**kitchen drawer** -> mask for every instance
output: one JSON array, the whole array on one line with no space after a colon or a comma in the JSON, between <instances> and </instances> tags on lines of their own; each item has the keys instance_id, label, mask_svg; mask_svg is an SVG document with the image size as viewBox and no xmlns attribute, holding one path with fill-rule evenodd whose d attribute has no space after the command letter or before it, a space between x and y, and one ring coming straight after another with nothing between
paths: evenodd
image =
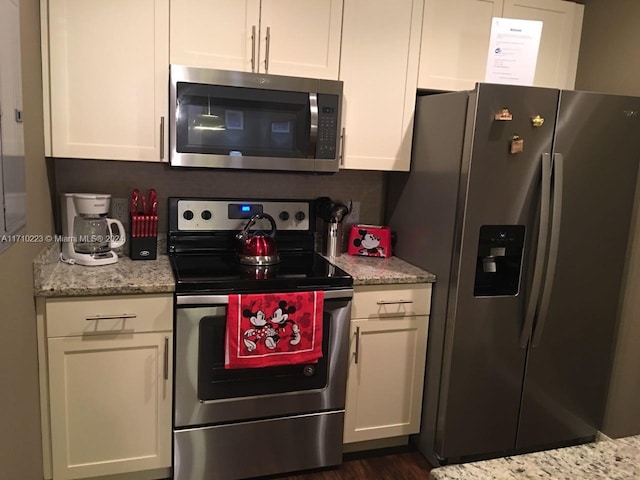
<instances>
[{"instance_id":1,"label":"kitchen drawer","mask_svg":"<svg viewBox=\"0 0 640 480\"><path fill-rule=\"evenodd\" d=\"M173 314L173 296L169 294L154 294L150 295L90 297L63 298L47 299L46 306L46 319L47 337L74 336L102 334L110 334L131 333L172 330Z\"/></svg>"},{"instance_id":2,"label":"kitchen drawer","mask_svg":"<svg viewBox=\"0 0 640 480\"><path fill-rule=\"evenodd\" d=\"M421 283L417 284L385 285L355 286L351 318L356 319L382 317L413 316L429 314L431 298L431 283Z\"/></svg>"}]
</instances>

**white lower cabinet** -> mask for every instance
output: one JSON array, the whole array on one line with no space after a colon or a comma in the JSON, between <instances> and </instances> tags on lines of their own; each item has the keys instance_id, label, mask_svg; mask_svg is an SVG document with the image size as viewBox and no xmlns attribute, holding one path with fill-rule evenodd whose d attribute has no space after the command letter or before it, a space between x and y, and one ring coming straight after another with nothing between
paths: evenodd
<instances>
[{"instance_id":1,"label":"white lower cabinet","mask_svg":"<svg viewBox=\"0 0 640 480\"><path fill-rule=\"evenodd\" d=\"M158 470L171 468L172 336L173 301L171 295L154 295L47 299L39 337L47 336L40 344L46 351L48 389L43 398L48 398L47 414L50 424L50 443L45 442L45 477L57 480L85 478L139 472L137 478L158 478ZM49 456L52 477L46 476Z\"/></svg>"},{"instance_id":2,"label":"white lower cabinet","mask_svg":"<svg viewBox=\"0 0 640 480\"><path fill-rule=\"evenodd\" d=\"M431 284L411 284L413 285L356 286L352 308L350 360L348 375L345 422L344 443L360 442L395 437L417 433L420 428L427 338L431 291Z\"/></svg>"}]
</instances>

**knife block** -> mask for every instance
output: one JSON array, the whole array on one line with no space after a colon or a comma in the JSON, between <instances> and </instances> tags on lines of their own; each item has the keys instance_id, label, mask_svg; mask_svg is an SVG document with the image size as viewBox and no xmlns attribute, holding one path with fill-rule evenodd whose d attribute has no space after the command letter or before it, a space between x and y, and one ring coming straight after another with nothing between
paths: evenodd
<instances>
[{"instance_id":1,"label":"knife block","mask_svg":"<svg viewBox=\"0 0 640 480\"><path fill-rule=\"evenodd\" d=\"M134 232L134 226L139 220L140 216L131 215L131 226L129 234L130 254L130 258L133 260L155 260L157 257L157 228L152 227L142 231ZM157 218L154 223L157 225Z\"/></svg>"},{"instance_id":2,"label":"knife block","mask_svg":"<svg viewBox=\"0 0 640 480\"><path fill-rule=\"evenodd\" d=\"M130 258L133 260L155 260L157 257L157 236L149 236L147 237L130 237Z\"/></svg>"}]
</instances>

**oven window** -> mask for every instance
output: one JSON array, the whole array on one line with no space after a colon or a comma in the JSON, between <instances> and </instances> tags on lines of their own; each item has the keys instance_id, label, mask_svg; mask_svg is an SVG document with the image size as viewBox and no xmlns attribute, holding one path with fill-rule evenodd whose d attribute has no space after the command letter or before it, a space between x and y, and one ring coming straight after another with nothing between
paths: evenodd
<instances>
[{"instance_id":1,"label":"oven window","mask_svg":"<svg viewBox=\"0 0 640 480\"><path fill-rule=\"evenodd\" d=\"M331 317L325 312L323 318L323 356L316 364L302 364L272 367L245 369L224 369L224 345L226 316L206 316L201 319L199 325L198 386L198 397L200 401L262 395L324 388L327 383L327 364Z\"/></svg>"},{"instance_id":2,"label":"oven window","mask_svg":"<svg viewBox=\"0 0 640 480\"><path fill-rule=\"evenodd\" d=\"M197 84L178 82L177 88L176 137L176 150L180 153L189 153L268 157L281 157L306 158L310 143L310 114L309 95L304 93Z\"/></svg>"}]
</instances>

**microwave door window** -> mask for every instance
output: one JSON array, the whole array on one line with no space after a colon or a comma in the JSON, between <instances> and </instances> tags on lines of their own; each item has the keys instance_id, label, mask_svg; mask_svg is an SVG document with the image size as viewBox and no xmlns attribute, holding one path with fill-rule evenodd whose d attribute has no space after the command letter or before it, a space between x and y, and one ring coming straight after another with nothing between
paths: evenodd
<instances>
[{"instance_id":1,"label":"microwave door window","mask_svg":"<svg viewBox=\"0 0 640 480\"><path fill-rule=\"evenodd\" d=\"M306 157L309 146L310 115L308 94L243 88L184 84L178 84L178 109L176 135L177 152L189 153L248 156L259 157Z\"/></svg>"}]
</instances>

